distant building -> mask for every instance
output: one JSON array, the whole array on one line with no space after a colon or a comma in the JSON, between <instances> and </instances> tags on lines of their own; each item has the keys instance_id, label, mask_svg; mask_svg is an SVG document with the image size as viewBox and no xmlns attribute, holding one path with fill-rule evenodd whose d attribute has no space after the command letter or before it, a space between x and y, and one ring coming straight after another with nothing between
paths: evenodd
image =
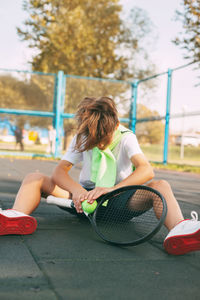
<instances>
[{"instance_id":1,"label":"distant building","mask_svg":"<svg viewBox=\"0 0 200 300\"><path fill-rule=\"evenodd\" d=\"M192 146L196 147L200 146L200 134L196 133L186 133L182 135L177 135L174 140L174 142L176 145L180 145L183 144L185 146Z\"/></svg>"}]
</instances>

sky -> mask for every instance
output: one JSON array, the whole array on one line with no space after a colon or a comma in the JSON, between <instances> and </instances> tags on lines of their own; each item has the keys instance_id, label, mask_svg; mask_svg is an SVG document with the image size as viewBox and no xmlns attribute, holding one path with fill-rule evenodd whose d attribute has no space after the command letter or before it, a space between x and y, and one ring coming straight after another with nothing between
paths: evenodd
<instances>
[{"instance_id":1,"label":"sky","mask_svg":"<svg viewBox=\"0 0 200 300\"><path fill-rule=\"evenodd\" d=\"M171 68L186 64L187 62L183 57L183 51L178 47L172 43L172 39L174 39L182 29L180 22L175 21L175 10L180 10L181 6L182 0L169 0L165 1L155 0L120 0L125 15L135 6L144 9L151 20L154 26L157 36L156 41L154 46L148 49L151 60L155 63L157 73L164 72ZM16 27L21 27L27 16L22 7L23 0L0 0L0 35L1 39L0 56L0 68L26 70L30 70L30 66L27 62L31 58L32 50L28 48L26 44L22 42L17 34ZM171 113L180 113L184 111L200 111L200 104L199 99L200 91L200 87L196 88L194 86L197 81L197 72L193 71L193 67L189 67L181 71L177 71L173 73L172 100ZM152 108L158 110L162 115L165 111L166 89L166 78L161 78L158 82L158 87L153 97ZM190 117L185 121L187 130L189 128L200 131L200 124L200 117ZM178 120L179 127L182 128L182 123Z\"/></svg>"}]
</instances>

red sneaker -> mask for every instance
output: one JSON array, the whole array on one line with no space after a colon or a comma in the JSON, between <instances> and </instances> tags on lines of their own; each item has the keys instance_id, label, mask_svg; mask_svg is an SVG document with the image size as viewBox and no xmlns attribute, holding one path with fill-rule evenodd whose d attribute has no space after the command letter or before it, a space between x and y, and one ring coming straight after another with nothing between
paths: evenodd
<instances>
[{"instance_id":1,"label":"red sneaker","mask_svg":"<svg viewBox=\"0 0 200 300\"><path fill-rule=\"evenodd\" d=\"M4 210L0 209L0 235L11 235L9 234L22 235L31 234L36 230L37 226L37 222L35 218L25 214L12 209L6 210Z\"/></svg>"},{"instance_id":2,"label":"red sneaker","mask_svg":"<svg viewBox=\"0 0 200 300\"><path fill-rule=\"evenodd\" d=\"M198 214L194 211L191 212L192 219L190 220L184 220L179 223L171 230L167 236L164 241L164 247L166 251L170 254L175 255L181 255L189 252L196 251L200 250L200 221L198 221Z\"/></svg>"}]
</instances>

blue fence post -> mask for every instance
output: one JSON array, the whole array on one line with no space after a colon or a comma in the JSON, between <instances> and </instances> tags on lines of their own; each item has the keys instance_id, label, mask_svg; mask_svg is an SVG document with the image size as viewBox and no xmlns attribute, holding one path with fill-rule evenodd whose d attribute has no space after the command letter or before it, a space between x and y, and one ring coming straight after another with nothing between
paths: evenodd
<instances>
[{"instance_id":1,"label":"blue fence post","mask_svg":"<svg viewBox=\"0 0 200 300\"><path fill-rule=\"evenodd\" d=\"M61 154L62 148L62 141L61 137L64 137L64 114L65 98L66 82L67 80L65 76L64 76L63 77L62 86L61 103L60 110L61 108L60 126L59 124L60 136L60 142L59 146L61 148L59 148L60 150L59 155ZM63 74L64 75L64 72Z\"/></svg>"},{"instance_id":2,"label":"blue fence post","mask_svg":"<svg viewBox=\"0 0 200 300\"><path fill-rule=\"evenodd\" d=\"M65 80L64 73L63 71L59 71L57 77L57 87L56 96L55 115L55 124L56 134L55 151L54 156L56 157L60 157L61 153L62 138L63 130L63 129L61 125L62 123L62 115L64 111L64 106L63 99L64 101L64 96L63 96L65 92L64 89L65 85L64 84Z\"/></svg>"},{"instance_id":3,"label":"blue fence post","mask_svg":"<svg viewBox=\"0 0 200 300\"><path fill-rule=\"evenodd\" d=\"M135 80L131 85L131 102L130 113L130 117L129 128L135 133L136 128L137 114L137 93L138 85L139 81L137 80Z\"/></svg>"},{"instance_id":4,"label":"blue fence post","mask_svg":"<svg viewBox=\"0 0 200 300\"><path fill-rule=\"evenodd\" d=\"M56 125L56 111L57 95L57 91L58 77L56 73L55 77L54 86L54 90L53 105L53 110L54 116L52 121L54 129Z\"/></svg>"},{"instance_id":5,"label":"blue fence post","mask_svg":"<svg viewBox=\"0 0 200 300\"><path fill-rule=\"evenodd\" d=\"M165 132L164 141L163 158L163 164L165 164L166 165L168 161L168 151L169 133L169 129L170 113L171 95L171 91L172 73L172 69L168 69L168 73L167 88L166 108L165 123Z\"/></svg>"}]
</instances>

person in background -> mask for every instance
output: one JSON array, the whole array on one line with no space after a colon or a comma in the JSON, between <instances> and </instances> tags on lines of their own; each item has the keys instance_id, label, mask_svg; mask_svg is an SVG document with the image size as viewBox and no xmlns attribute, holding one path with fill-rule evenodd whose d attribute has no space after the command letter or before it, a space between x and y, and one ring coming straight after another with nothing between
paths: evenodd
<instances>
[{"instance_id":1,"label":"person in background","mask_svg":"<svg viewBox=\"0 0 200 300\"><path fill-rule=\"evenodd\" d=\"M55 146L56 136L56 132L55 128L51 125L49 125L48 128L48 142L47 153L49 153L53 154L55 151Z\"/></svg>"},{"instance_id":2,"label":"person in background","mask_svg":"<svg viewBox=\"0 0 200 300\"><path fill-rule=\"evenodd\" d=\"M20 149L22 151L24 151L23 136L23 130L22 126L13 126L10 124L9 124L15 136L16 144L15 143L15 148L16 150L19 143Z\"/></svg>"}]
</instances>

